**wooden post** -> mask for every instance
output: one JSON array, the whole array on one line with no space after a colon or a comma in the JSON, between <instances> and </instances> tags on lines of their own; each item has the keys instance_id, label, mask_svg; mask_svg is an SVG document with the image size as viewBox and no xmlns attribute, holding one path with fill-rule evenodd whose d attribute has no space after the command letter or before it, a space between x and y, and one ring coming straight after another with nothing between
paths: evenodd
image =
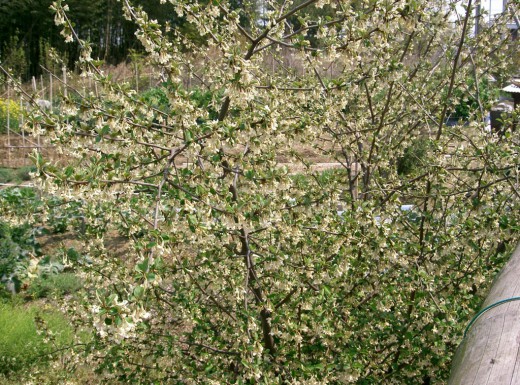
<instances>
[{"instance_id":1,"label":"wooden post","mask_svg":"<svg viewBox=\"0 0 520 385\"><path fill-rule=\"evenodd\" d=\"M25 132L23 128L24 120L24 114L23 112L20 116L19 128L22 136L22 145L25 149L26 147ZM20 99L20 111L23 111L23 100L21 96ZM24 160L23 162L24 166L27 165L27 156L24 156Z\"/></svg>"},{"instance_id":2,"label":"wooden post","mask_svg":"<svg viewBox=\"0 0 520 385\"><path fill-rule=\"evenodd\" d=\"M360 165L361 164L356 161L350 165L350 178L352 182L353 180L353 185L351 186L352 198L354 200L358 200L359 183Z\"/></svg>"},{"instance_id":3,"label":"wooden post","mask_svg":"<svg viewBox=\"0 0 520 385\"><path fill-rule=\"evenodd\" d=\"M136 62L134 66L135 70L135 75L136 89L137 94L139 91L139 76L138 65Z\"/></svg>"},{"instance_id":4,"label":"wooden post","mask_svg":"<svg viewBox=\"0 0 520 385\"><path fill-rule=\"evenodd\" d=\"M10 145L11 147L10 140L10 84L8 81L7 86L7 97L6 101L7 105L7 142L8 150L7 148L8 156L8 165L11 166L11 150Z\"/></svg>"},{"instance_id":5,"label":"wooden post","mask_svg":"<svg viewBox=\"0 0 520 385\"><path fill-rule=\"evenodd\" d=\"M192 81L191 71L189 65L187 65L187 69L188 81L187 89L189 90L191 89Z\"/></svg>"},{"instance_id":6,"label":"wooden post","mask_svg":"<svg viewBox=\"0 0 520 385\"><path fill-rule=\"evenodd\" d=\"M66 99L68 91L67 88L67 73L66 68L64 65L62 68L63 80L64 86L64 90L63 94Z\"/></svg>"},{"instance_id":7,"label":"wooden post","mask_svg":"<svg viewBox=\"0 0 520 385\"><path fill-rule=\"evenodd\" d=\"M517 300L520 295L520 243L513 253L509 261L495 280L481 310L473 320L466 330L466 335L459 347L453 361L449 385L511 385L520 384L520 325L520 300Z\"/></svg>"},{"instance_id":8,"label":"wooden post","mask_svg":"<svg viewBox=\"0 0 520 385\"><path fill-rule=\"evenodd\" d=\"M7 97L6 101L7 105L7 129L8 143L8 147L10 147L10 84L8 81L7 86Z\"/></svg>"},{"instance_id":9,"label":"wooden post","mask_svg":"<svg viewBox=\"0 0 520 385\"><path fill-rule=\"evenodd\" d=\"M271 61L272 73L274 76L275 72L275 51L273 48L271 51Z\"/></svg>"},{"instance_id":10,"label":"wooden post","mask_svg":"<svg viewBox=\"0 0 520 385\"><path fill-rule=\"evenodd\" d=\"M19 127L21 132L23 137L23 129L24 119L24 115L22 112L20 116ZM20 95L20 99L19 103L20 107L20 111L23 111L24 108L23 103L23 99Z\"/></svg>"},{"instance_id":11,"label":"wooden post","mask_svg":"<svg viewBox=\"0 0 520 385\"><path fill-rule=\"evenodd\" d=\"M49 87L49 100L51 104L51 109L52 111L53 101L53 74L49 74L49 82L50 80Z\"/></svg>"},{"instance_id":12,"label":"wooden post","mask_svg":"<svg viewBox=\"0 0 520 385\"><path fill-rule=\"evenodd\" d=\"M480 34L481 30L481 21L482 11L481 0L476 0L475 7L475 36L477 36Z\"/></svg>"}]
</instances>

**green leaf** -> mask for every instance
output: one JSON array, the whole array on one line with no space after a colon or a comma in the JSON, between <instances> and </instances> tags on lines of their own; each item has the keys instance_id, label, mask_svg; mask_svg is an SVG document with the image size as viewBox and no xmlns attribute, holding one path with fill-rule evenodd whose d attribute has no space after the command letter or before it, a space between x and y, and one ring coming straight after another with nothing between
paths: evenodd
<instances>
[{"instance_id":1,"label":"green leaf","mask_svg":"<svg viewBox=\"0 0 520 385\"><path fill-rule=\"evenodd\" d=\"M141 286L136 286L133 291L133 294L137 299L142 298L145 292L145 289Z\"/></svg>"},{"instance_id":2,"label":"green leaf","mask_svg":"<svg viewBox=\"0 0 520 385\"><path fill-rule=\"evenodd\" d=\"M186 143L191 143L193 140L193 135L191 131L189 130L185 130L185 139Z\"/></svg>"},{"instance_id":3,"label":"green leaf","mask_svg":"<svg viewBox=\"0 0 520 385\"><path fill-rule=\"evenodd\" d=\"M147 271L149 267L149 261L148 259L144 259L142 262L137 264L135 268L137 272L143 272L143 273Z\"/></svg>"}]
</instances>

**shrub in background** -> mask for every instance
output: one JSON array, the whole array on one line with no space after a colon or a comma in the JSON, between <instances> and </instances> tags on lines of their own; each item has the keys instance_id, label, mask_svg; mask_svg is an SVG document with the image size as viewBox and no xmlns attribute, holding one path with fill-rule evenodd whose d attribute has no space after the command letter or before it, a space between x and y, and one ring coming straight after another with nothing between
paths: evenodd
<instances>
[{"instance_id":1,"label":"shrub in background","mask_svg":"<svg viewBox=\"0 0 520 385\"><path fill-rule=\"evenodd\" d=\"M427 162L427 156L430 150L432 145L430 140L426 138L419 138L412 142L410 146L405 149L403 156L397 159L397 171L399 175L407 175L411 173L415 170L421 169Z\"/></svg>"},{"instance_id":2,"label":"shrub in background","mask_svg":"<svg viewBox=\"0 0 520 385\"><path fill-rule=\"evenodd\" d=\"M18 129L22 116L22 109L19 104L12 100L4 99L0 99L0 133L7 133L8 114L9 116L9 125L10 129Z\"/></svg>"},{"instance_id":3,"label":"shrub in background","mask_svg":"<svg viewBox=\"0 0 520 385\"><path fill-rule=\"evenodd\" d=\"M69 295L80 289L81 285L81 280L73 273L67 272L56 274L39 276L39 277L32 281L27 291L27 296L34 299L43 298L51 296L56 296L61 297L65 295Z\"/></svg>"}]
</instances>

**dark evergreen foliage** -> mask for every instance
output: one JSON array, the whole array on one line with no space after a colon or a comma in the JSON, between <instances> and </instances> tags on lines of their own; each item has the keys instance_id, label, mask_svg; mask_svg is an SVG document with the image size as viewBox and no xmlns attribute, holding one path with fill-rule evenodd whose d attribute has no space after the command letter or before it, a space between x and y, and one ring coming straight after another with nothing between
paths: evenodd
<instances>
[{"instance_id":1,"label":"dark evergreen foliage","mask_svg":"<svg viewBox=\"0 0 520 385\"><path fill-rule=\"evenodd\" d=\"M62 58L69 69L73 70L79 56L79 50L76 42L67 44L54 24L53 15L50 9L53 0L0 0L0 62L13 70L24 80L42 74L42 67L53 67L48 58L48 50L52 46ZM109 64L117 64L125 60L131 50L142 51L142 47L135 36L136 26L124 18L121 3L115 0L67 0L70 10L69 15L80 38L90 41L93 49L93 57L104 61ZM173 5L159 6L159 0L138 0L133 2L142 6L149 14L150 18L156 19L162 24L169 22L174 32L176 27L183 28L185 22L175 14Z\"/></svg>"}]
</instances>

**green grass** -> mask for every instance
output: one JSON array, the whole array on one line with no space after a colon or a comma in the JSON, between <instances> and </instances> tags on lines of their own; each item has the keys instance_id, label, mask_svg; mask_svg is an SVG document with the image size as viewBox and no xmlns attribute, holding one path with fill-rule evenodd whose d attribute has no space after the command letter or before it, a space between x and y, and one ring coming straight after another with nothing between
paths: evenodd
<instances>
[{"instance_id":1,"label":"green grass","mask_svg":"<svg viewBox=\"0 0 520 385\"><path fill-rule=\"evenodd\" d=\"M14 174L15 174L13 169L1 168L0 169L0 183L8 183L12 182L14 178Z\"/></svg>"},{"instance_id":2,"label":"green grass","mask_svg":"<svg viewBox=\"0 0 520 385\"><path fill-rule=\"evenodd\" d=\"M72 331L66 318L56 311L47 310L36 304L24 305L13 303L0 303L0 376L15 372L28 369L33 366L46 363L51 359L49 353L72 344ZM52 338L46 342L43 334L38 334L35 321L36 317L41 317L48 330L52 332Z\"/></svg>"}]
</instances>

